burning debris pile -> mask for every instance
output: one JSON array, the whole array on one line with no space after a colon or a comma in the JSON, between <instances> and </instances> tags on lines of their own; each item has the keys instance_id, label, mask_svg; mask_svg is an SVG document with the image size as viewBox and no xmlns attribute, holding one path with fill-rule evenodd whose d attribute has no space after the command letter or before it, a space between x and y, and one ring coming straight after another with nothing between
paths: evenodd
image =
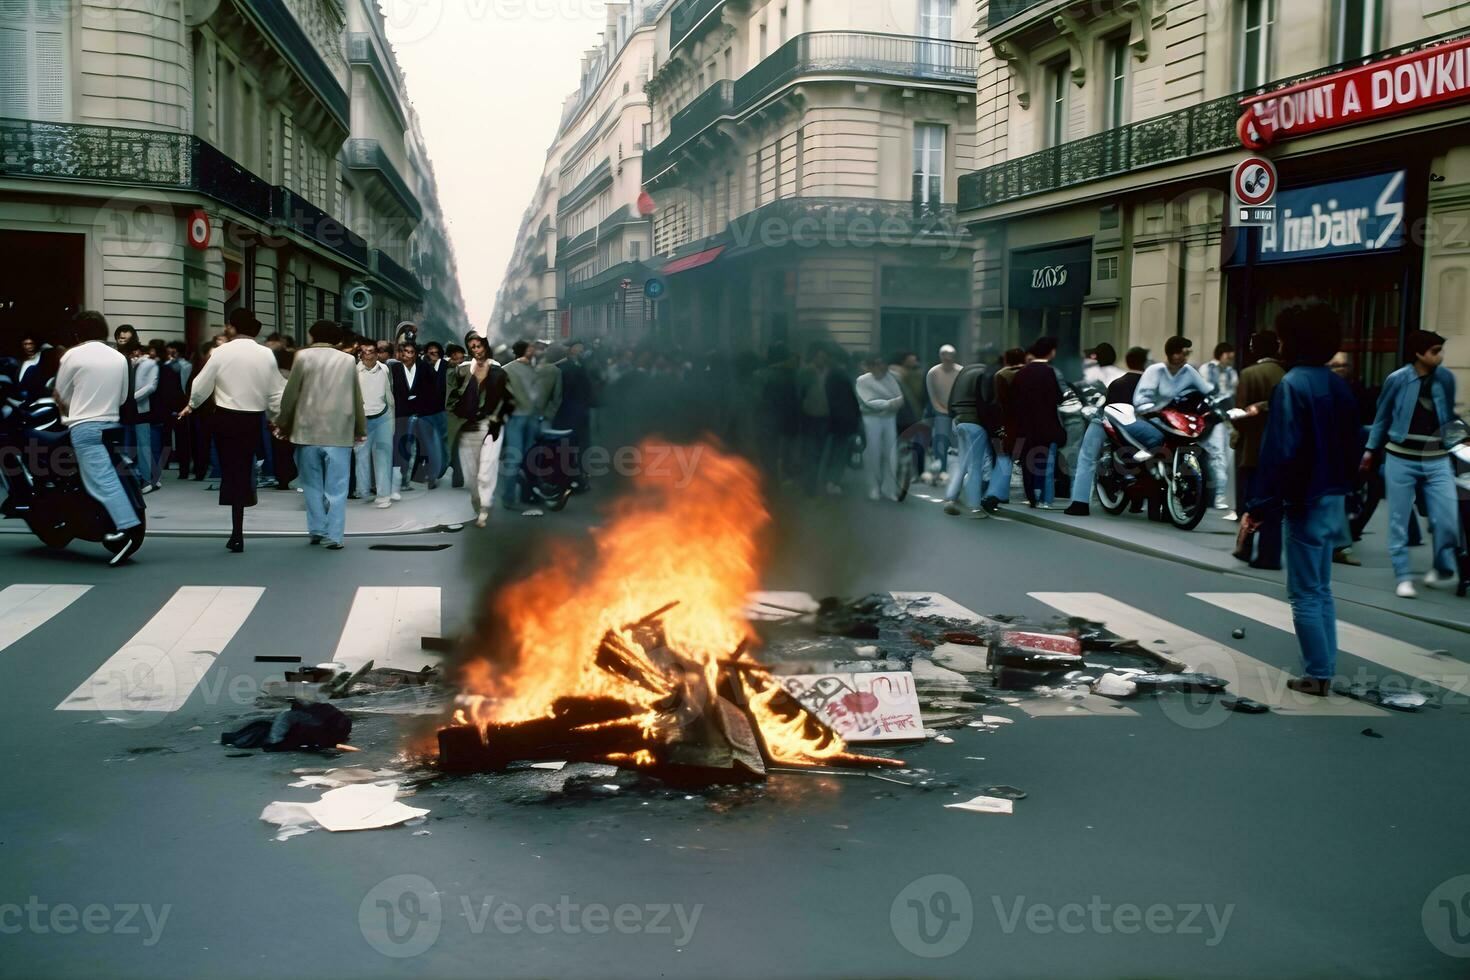
<instances>
[{"instance_id":1,"label":"burning debris pile","mask_svg":"<svg viewBox=\"0 0 1470 980\"><path fill-rule=\"evenodd\" d=\"M756 636L744 613L749 595L757 589L757 536L768 522L754 471L745 462L707 447L689 486L655 475L639 476L634 494L619 502L585 549L560 544L542 568L492 598L492 635L464 665L453 721L438 733L440 768L459 772L503 769L514 761L539 760L610 763L656 773L668 779L715 782L763 779L767 766L902 765L894 760L849 752L843 739L803 707L749 651Z\"/></svg>"}]
</instances>

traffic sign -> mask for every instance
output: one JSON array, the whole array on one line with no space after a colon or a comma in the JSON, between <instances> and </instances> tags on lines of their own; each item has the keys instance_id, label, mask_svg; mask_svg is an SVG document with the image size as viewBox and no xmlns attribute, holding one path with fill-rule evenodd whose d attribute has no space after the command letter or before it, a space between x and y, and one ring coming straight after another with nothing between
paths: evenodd
<instances>
[{"instance_id":1,"label":"traffic sign","mask_svg":"<svg viewBox=\"0 0 1470 980\"><path fill-rule=\"evenodd\" d=\"M202 210L195 210L190 215L187 232L189 245L196 249L203 250L207 248L211 237L211 222L206 212Z\"/></svg>"},{"instance_id":2,"label":"traffic sign","mask_svg":"<svg viewBox=\"0 0 1470 980\"><path fill-rule=\"evenodd\" d=\"M665 292L665 284L662 279L654 278L650 278L645 282L643 291L645 296L650 299L659 299Z\"/></svg>"},{"instance_id":3,"label":"traffic sign","mask_svg":"<svg viewBox=\"0 0 1470 980\"><path fill-rule=\"evenodd\" d=\"M1231 181L1233 203L1230 222L1237 226L1264 225L1274 224L1275 218L1274 199L1279 182L1277 171L1273 163L1264 157L1252 156L1240 162L1233 170Z\"/></svg>"}]
</instances>

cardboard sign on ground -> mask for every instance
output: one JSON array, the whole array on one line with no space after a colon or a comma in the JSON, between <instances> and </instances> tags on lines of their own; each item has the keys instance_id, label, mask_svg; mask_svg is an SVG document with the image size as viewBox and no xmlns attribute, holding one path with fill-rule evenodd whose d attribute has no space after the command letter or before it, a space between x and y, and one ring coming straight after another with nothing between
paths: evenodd
<instances>
[{"instance_id":1,"label":"cardboard sign on ground","mask_svg":"<svg viewBox=\"0 0 1470 980\"><path fill-rule=\"evenodd\" d=\"M784 689L847 742L893 742L922 740L925 736L912 673L906 671L789 675L777 678Z\"/></svg>"}]
</instances>

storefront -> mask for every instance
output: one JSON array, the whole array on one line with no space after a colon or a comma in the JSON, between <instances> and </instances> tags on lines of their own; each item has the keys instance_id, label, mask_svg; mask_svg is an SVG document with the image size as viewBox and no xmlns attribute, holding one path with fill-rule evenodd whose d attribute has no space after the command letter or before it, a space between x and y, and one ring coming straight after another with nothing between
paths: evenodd
<instances>
[{"instance_id":1,"label":"storefront","mask_svg":"<svg viewBox=\"0 0 1470 980\"><path fill-rule=\"evenodd\" d=\"M1055 337L1058 343L1057 367L1068 377L1080 376L1083 350L1082 334L1084 302L1091 288L1092 242L1091 238L1010 253L1007 306L1013 312L1018 346L1027 347L1042 336Z\"/></svg>"},{"instance_id":2,"label":"storefront","mask_svg":"<svg viewBox=\"0 0 1470 980\"><path fill-rule=\"evenodd\" d=\"M1272 328L1280 311L1295 305L1325 303L1340 314L1344 333L1343 349L1350 355L1355 375L1370 390L1378 388L1387 374L1402 364L1400 354L1406 324L1416 321L1421 262L1416 251L1408 246L1408 231L1417 219L1406 191L1411 173L1392 168L1343 179L1296 186L1278 193L1275 225L1236 233L1228 265L1229 287L1228 321L1235 326L1235 343L1243 349L1253 333Z\"/></svg>"}]
</instances>

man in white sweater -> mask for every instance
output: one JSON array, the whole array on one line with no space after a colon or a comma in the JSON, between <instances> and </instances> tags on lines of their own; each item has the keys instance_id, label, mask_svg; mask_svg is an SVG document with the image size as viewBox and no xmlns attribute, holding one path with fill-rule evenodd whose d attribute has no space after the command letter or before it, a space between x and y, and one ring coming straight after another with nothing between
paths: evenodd
<instances>
[{"instance_id":1,"label":"man in white sweater","mask_svg":"<svg viewBox=\"0 0 1470 980\"><path fill-rule=\"evenodd\" d=\"M116 530L106 536L110 544L119 544L109 563L115 566L126 560L142 542L141 521L120 481L103 434L119 427L120 407L129 394L129 371L126 357L106 344L107 324L100 312L83 311L73 318L71 345L61 357L53 391L65 425L68 429L83 485L89 494L106 508Z\"/></svg>"},{"instance_id":2,"label":"man in white sweater","mask_svg":"<svg viewBox=\"0 0 1470 980\"><path fill-rule=\"evenodd\" d=\"M889 370L886 357L875 353L866 360L868 372L857 379L855 388L865 429L864 471L869 487L870 500L898 499L896 459L897 439L897 416L904 403L904 396L898 381Z\"/></svg>"},{"instance_id":3,"label":"man in white sweater","mask_svg":"<svg viewBox=\"0 0 1470 980\"><path fill-rule=\"evenodd\" d=\"M342 549L345 530L345 513L353 446L366 438L366 421L355 359L338 348L343 338L341 327L324 319L310 327L311 346L297 352L281 400L276 426L295 447L295 456L307 509L307 522L311 545L325 542L328 549Z\"/></svg>"}]
</instances>

